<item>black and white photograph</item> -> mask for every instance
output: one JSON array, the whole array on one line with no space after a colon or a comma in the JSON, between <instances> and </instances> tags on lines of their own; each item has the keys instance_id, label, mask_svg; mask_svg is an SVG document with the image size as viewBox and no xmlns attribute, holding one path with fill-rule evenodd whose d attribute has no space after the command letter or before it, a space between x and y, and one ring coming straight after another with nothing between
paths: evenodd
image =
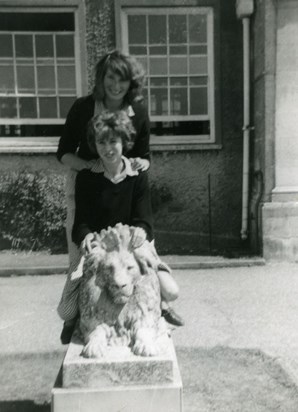
<instances>
[{"instance_id":1,"label":"black and white photograph","mask_svg":"<svg viewBox=\"0 0 298 412\"><path fill-rule=\"evenodd\" d=\"M0 0L0 412L298 412L298 0Z\"/></svg>"}]
</instances>

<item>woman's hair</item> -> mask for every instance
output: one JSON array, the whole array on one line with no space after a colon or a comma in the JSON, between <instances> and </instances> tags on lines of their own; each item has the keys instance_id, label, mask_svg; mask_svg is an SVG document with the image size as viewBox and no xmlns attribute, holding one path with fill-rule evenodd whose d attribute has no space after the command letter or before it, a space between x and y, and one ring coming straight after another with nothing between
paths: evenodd
<instances>
[{"instance_id":1,"label":"woman's hair","mask_svg":"<svg viewBox=\"0 0 298 412\"><path fill-rule=\"evenodd\" d=\"M88 122L87 141L90 149L93 154L98 154L96 147L96 141L99 139L108 139L112 134L121 138L123 146L123 151L124 153L130 150L133 146L133 135L135 134L135 130L129 117L126 111L120 110L122 111L112 112L105 111L98 115L96 115Z\"/></svg>"},{"instance_id":2,"label":"woman's hair","mask_svg":"<svg viewBox=\"0 0 298 412\"><path fill-rule=\"evenodd\" d=\"M134 101L143 100L142 91L145 80L145 72L142 66L134 57L124 54L117 50L108 53L100 59L95 68L95 84L93 90L93 94L96 100L103 101L104 97L104 89L103 84L104 78L108 70L120 76L121 80L126 81L130 81L130 86L125 98L125 103L130 104Z\"/></svg>"}]
</instances>

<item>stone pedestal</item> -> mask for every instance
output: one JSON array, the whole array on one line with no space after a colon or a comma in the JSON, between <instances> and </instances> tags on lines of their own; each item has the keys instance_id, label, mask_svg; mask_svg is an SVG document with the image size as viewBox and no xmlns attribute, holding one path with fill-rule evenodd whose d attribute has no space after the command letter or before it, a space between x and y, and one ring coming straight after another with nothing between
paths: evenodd
<instances>
[{"instance_id":1,"label":"stone pedestal","mask_svg":"<svg viewBox=\"0 0 298 412\"><path fill-rule=\"evenodd\" d=\"M153 357L142 357L133 355L127 347L116 347L110 348L105 358L97 359L86 359L80 356L82 346L79 342L71 341L60 372L52 392L52 412L161 412L182 412L182 384L174 346L171 338L166 337L164 343L164 350L161 355Z\"/></svg>"},{"instance_id":2,"label":"stone pedestal","mask_svg":"<svg viewBox=\"0 0 298 412\"><path fill-rule=\"evenodd\" d=\"M264 204L263 211L263 255L266 260L288 261L297 262L298 260L298 202L273 202Z\"/></svg>"}]
</instances>

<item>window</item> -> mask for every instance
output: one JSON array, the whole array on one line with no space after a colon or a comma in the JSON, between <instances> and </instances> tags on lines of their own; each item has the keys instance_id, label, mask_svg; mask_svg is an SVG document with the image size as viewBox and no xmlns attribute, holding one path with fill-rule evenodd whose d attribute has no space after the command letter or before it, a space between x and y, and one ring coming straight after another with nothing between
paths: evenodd
<instances>
[{"instance_id":1,"label":"window","mask_svg":"<svg viewBox=\"0 0 298 412\"><path fill-rule=\"evenodd\" d=\"M145 68L147 76L147 82L145 90L145 97L149 110L152 126L153 141L168 143L215 143L215 97L214 74L214 13L212 7L145 7L141 8L131 7L123 7L120 12L122 49L138 58Z\"/></svg>"},{"instance_id":2,"label":"window","mask_svg":"<svg viewBox=\"0 0 298 412\"><path fill-rule=\"evenodd\" d=\"M66 10L58 11L21 12L19 11L13 12L0 11L0 133L2 144L11 141L25 142L27 138L37 138L49 142L49 138L60 135L68 111L73 102L81 93L81 82L79 78L81 70L78 66L78 53L75 32L75 12ZM53 144L57 143L57 137Z\"/></svg>"}]
</instances>

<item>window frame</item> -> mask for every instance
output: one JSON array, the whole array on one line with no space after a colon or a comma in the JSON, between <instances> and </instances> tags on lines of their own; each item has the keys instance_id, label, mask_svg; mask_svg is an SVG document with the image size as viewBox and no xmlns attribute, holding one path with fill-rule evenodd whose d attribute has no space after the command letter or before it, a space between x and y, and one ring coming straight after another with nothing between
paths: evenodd
<instances>
[{"instance_id":1,"label":"window frame","mask_svg":"<svg viewBox=\"0 0 298 412\"><path fill-rule=\"evenodd\" d=\"M77 97L87 94L88 89L87 74L87 66L85 36L81 34L86 32L85 27L85 7L84 2L77 0L64 0L62 5L60 0L0 0L0 13L7 13L70 13L74 13L74 37L75 59ZM0 137L0 153L24 153L28 152L33 153L53 153L56 151L59 137ZM56 118L43 120L39 119L1 119L1 125L10 124L8 125L29 124L55 124L60 125L65 123L65 118L60 118Z\"/></svg>"},{"instance_id":2,"label":"window frame","mask_svg":"<svg viewBox=\"0 0 298 412\"><path fill-rule=\"evenodd\" d=\"M219 5L217 0L208 0L204 1L200 0L185 0L181 6L181 2L165 0L120 0L115 2L116 30L116 46L124 52L128 54L128 32L127 15L141 13L142 14L159 13L163 10L174 14L176 10L181 14L197 8L199 12L208 12L212 14L212 22L207 26L208 36L212 36L211 44L208 39L208 46L211 46L211 53L208 53L208 66L213 67L213 71L208 89L208 117L210 120L210 134L206 139L206 135L181 135L161 136L151 135L151 147L155 150L181 150L196 149L200 150L209 149L221 149L220 116L219 77L220 71L218 62L219 58ZM208 76L211 74L208 69ZM155 117L151 116L154 122Z\"/></svg>"}]
</instances>

